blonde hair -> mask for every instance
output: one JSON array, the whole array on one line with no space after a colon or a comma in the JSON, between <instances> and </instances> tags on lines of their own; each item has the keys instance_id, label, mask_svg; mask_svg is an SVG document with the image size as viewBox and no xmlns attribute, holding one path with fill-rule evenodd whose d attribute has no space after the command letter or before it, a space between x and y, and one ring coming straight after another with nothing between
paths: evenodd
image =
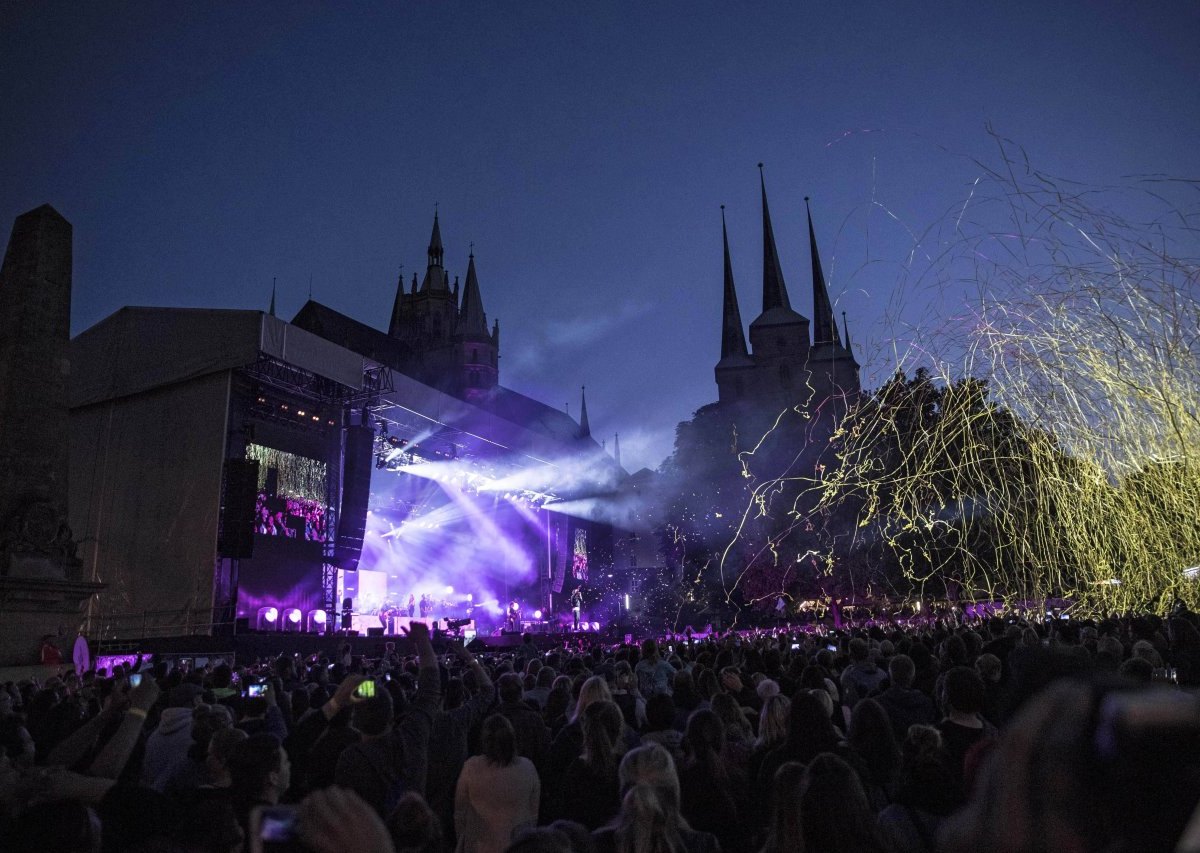
<instances>
[{"instance_id":1,"label":"blonde hair","mask_svg":"<svg viewBox=\"0 0 1200 853\"><path fill-rule=\"evenodd\" d=\"M639 784L633 786L624 796L615 833L616 853L684 853L685 847L679 835L677 825L672 821L655 788L649 785Z\"/></svg>"},{"instance_id":2,"label":"blonde hair","mask_svg":"<svg viewBox=\"0 0 1200 853\"><path fill-rule=\"evenodd\" d=\"M581 719L588 706L598 701L612 701L612 695L605 679L601 676L592 676L586 680L582 686L571 719L571 723Z\"/></svg>"},{"instance_id":3,"label":"blonde hair","mask_svg":"<svg viewBox=\"0 0 1200 853\"><path fill-rule=\"evenodd\" d=\"M756 742L756 746L763 746L781 744L787 737L789 729L789 721L791 701L781 693L767 698L760 713L759 728L759 734Z\"/></svg>"},{"instance_id":4,"label":"blonde hair","mask_svg":"<svg viewBox=\"0 0 1200 853\"><path fill-rule=\"evenodd\" d=\"M622 792L635 786L648 786L656 791L659 803L669 819L673 819L677 826L687 826L679 813L681 798L679 781L675 762L670 752L658 743L648 743L627 752L619 765L618 776Z\"/></svg>"}]
</instances>

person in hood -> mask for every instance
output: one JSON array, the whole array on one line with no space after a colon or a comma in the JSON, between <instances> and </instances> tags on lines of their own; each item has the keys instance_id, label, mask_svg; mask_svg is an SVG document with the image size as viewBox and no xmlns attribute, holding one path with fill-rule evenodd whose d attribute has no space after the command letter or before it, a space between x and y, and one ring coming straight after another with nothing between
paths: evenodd
<instances>
[{"instance_id":1,"label":"person in hood","mask_svg":"<svg viewBox=\"0 0 1200 853\"><path fill-rule=\"evenodd\" d=\"M158 726L147 740L142 767L142 781L145 786L161 791L170 776L178 766L187 760L188 751L192 744L193 713L202 691L198 684L184 683L172 689L168 695L168 706L161 714Z\"/></svg>"},{"instance_id":2,"label":"person in hood","mask_svg":"<svg viewBox=\"0 0 1200 853\"><path fill-rule=\"evenodd\" d=\"M841 674L841 688L843 705L852 710L859 701L871 695L886 677L886 673L878 668L870 655L869 647L866 640L856 636L849 644L851 663Z\"/></svg>"}]
</instances>

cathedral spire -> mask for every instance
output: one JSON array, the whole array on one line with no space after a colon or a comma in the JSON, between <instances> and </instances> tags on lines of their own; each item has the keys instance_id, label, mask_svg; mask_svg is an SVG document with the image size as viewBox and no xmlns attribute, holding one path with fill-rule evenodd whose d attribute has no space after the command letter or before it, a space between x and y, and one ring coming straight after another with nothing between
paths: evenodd
<instances>
[{"instance_id":1,"label":"cathedral spire","mask_svg":"<svg viewBox=\"0 0 1200 853\"><path fill-rule=\"evenodd\" d=\"M273 276L272 285L272 290L268 314L274 318L276 315L276 278Z\"/></svg>"},{"instance_id":2,"label":"cathedral spire","mask_svg":"<svg viewBox=\"0 0 1200 853\"><path fill-rule=\"evenodd\" d=\"M805 196L805 200L808 223L812 269L813 302L814 306L813 321L813 345L825 343L841 344L821 265L809 203L809 197Z\"/></svg>"},{"instance_id":3,"label":"cathedral spire","mask_svg":"<svg viewBox=\"0 0 1200 853\"><path fill-rule=\"evenodd\" d=\"M591 435L586 403L586 386L581 386L581 408L579 438L590 438Z\"/></svg>"},{"instance_id":4,"label":"cathedral spire","mask_svg":"<svg viewBox=\"0 0 1200 853\"><path fill-rule=\"evenodd\" d=\"M430 266L443 266L443 249L438 218L438 214L435 206L435 214L430 244L428 248L428 262Z\"/></svg>"},{"instance_id":5,"label":"cathedral spire","mask_svg":"<svg viewBox=\"0 0 1200 853\"><path fill-rule=\"evenodd\" d=\"M732 356L747 356L748 352L734 283L724 210L725 206L721 205L722 230L724 255L724 292L721 353L722 359Z\"/></svg>"},{"instance_id":6,"label":"cathedral spire","mask_svg":"<svg viewBox=\"0 0 1200 853\"><path fill-rule=\"evenodd\" d=\"M763 269L763 314L778 306L790 312L791 308L779 260L770 216L763 172L763 164L759 163L761 195L762 201L764 262Z\"/></svg>"},{"instance_id":7,"label":"cathedral spire","mask_svg":"<svg viewBox=\"0 0 1200 853\"><path fill-rule=\"evenodd\" d=\"M614 433L614 450L613 452L614 460L619 468L621 465L621 455L619 439L619 433Z\"/></svg>"},{"instance_id":8,"label":"cathedral spire","mask_svg":"<svg viewBox=\"0 0 1200 853\"><path fill-rule=\"evenodd\" d=\"M473 336L486 337L488 333L485 314L482 303L475 265L473 251L469 257L469 263L462 298L459 329L461 333L469 337Z\"/></svg>"},{"instance_id":9,"label":"cathedral spire","mask_svg":"<svg viewBox=\"0 0 1200 853\"><path fill-rule=\"evenodd\" d=\"M428 265L426 274L421 286L421 292L449 291L449 281L448 276L443 268L443 249L438 216L435 205L435 214L430 244L428 248Z\"/></svg>"},{"instance_id":10,"label":"cathedral spire","mask_svg":"<svg viewBox=\"0 0 1200 853\"><path fill-rule=\"evenodd\" d=\"M842 312L844 341L844 347L851 360L854 360L851 343L851 339L848 329L848 324L845 310Z\"/></svg>"},{"instance_id":11,"label":"cathedral spire","mask_svg":"<svg viewBox=\"0 0 1200 853\"><path fill-rule=\"evenodd\" d=\"M401 265L399 270L397 287L389 327L389 335L393 337L400 337L401 317L403 309L405 291L404 288L403 265Z\"/></svg>"}]
</instances>

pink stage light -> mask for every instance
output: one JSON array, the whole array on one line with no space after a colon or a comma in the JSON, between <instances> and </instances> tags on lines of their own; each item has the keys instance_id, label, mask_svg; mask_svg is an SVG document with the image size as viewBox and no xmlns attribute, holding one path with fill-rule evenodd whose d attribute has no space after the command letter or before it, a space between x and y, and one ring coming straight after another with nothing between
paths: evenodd
<instances>
[{"instance_id":1,"label":"pink stage light","mask_svg":"<svg viewBox=\"0 0 1200 853\"><path fill-rule=\"evenodd\" d=\"M534 610L533 616L535 620L541 620L543 617L543 612L540 610Z\"/></svg>"},{"instance_id":2,"label":"pink stage light","mask_svg":"<svg viewBox=\"0 0 1200 853\"><path fill-rule=\"evenodd\" d=\"M324 610L317 610L312 613L312 620L318 624L325 624L327 616Z\"/></svg>"},{"instance_id":3,"label":"pink stage light","mask_svg":"<svg viewBox=\"0 0 1200 853\"><path fill-rule=\"evenodd\" d=\"M274 623L278 617L278 610L274 607L268 607L262 614L264 619L269 622Z\"/></svg>"},{"instance_id":4,"label":"pink stage light","mask_svg":"<svg viewBox=\"0 0 1200 853\"><path fill-rule=\"evenodd\" d=\"M299 623L302 618L302 614L300 610L296 608L294 608L287 611L287 619L294 624Z\"/></svg>"}]
</instances>

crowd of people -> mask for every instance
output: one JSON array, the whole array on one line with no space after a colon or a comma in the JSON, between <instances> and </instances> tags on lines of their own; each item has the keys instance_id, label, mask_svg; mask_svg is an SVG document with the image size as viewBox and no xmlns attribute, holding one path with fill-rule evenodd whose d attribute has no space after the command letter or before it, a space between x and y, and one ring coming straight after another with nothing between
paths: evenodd
<instances>
[{"instance_id":1,"label":"crowd of people","mask_svg":"<svg viewBox=\"0 0 1200 853\"><path fill-rule=\"evenodd\" d=\"M822 853L826 851L1089 851L1200 850L1200 634L1192 613L1164 620L1153 616L1030 623L996 617L970 625L932 623L919 629L772 633L540 650L529 636L516 648L476 654L450 641L439 649L422 623L413 623L407 655L364 638L306 659L291 655L247 665L215 661L191 672L154 659L104 675L69 670L47 680L5 684L0 693L0 846L17 852L170 851L198 853L280 849L382 853Z\"/></svg>"},{"instance_id":2,"label":"crowd of people","mask_svg":"<svg viewBox=\"0 0 1200 853\"><path fill-rule=\"evenodd\" d=\"M270 496L265 492L259 492L256 497L255 520L255 532L262 535L280 536L322 542L327 538L327 509L320 501L283 496Z\"/></svg>"}]
</instances>

